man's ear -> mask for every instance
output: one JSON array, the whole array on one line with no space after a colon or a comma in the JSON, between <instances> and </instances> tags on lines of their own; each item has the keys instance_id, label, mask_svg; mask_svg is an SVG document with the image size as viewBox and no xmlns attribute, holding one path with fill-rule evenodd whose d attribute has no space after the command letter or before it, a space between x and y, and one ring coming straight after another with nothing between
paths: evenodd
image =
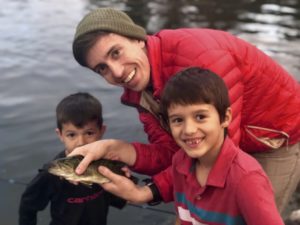
<instances>
[{"instance_id":1,"label":"man's ear","mask_svg":"<svg viewBox=\"0 0 300 225\"><path fill-rule=\"evenodd\" d=\"M228 127L232 119L232 111L230 107L229 106L226 110L226 111L225 115L224 120L221 125L222 125L223 129L224 128Z\"/></svg>"},{"instance_id":2,"label":"man's ear","mask_svg":"<svg viewBox=\"0 0 300 225\"><path fill-rule=\"evenodd\" d=\"M145 41L142 40L138 40L138 43L139 45L142 49L145 48L146 44Z\"/></svg>"}]
</instances>

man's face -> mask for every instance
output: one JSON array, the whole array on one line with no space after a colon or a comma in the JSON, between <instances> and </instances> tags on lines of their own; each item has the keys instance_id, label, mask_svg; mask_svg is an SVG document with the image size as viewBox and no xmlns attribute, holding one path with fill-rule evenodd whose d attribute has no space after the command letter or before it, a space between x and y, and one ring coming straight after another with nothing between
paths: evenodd
<instances>
[{"instance_id":1,"label":"man's face","mask_svg":"<svg viewBox=\"0 0 300 225\"><path fill-rule=\"evenodd\" d=\"M145 42L143 41L134 40L112 33L101 37L97 41L88 52L87 57L87 63L88 67L100 75L110 84L127 88L136 91L143 91L147 86L150 79L150 66L146 51Z\"/></svg>"},{"instance_id":2,"label":"man's face","mask_svg":"<svg viewBox=\"0 0 300 225\"><path fill-rule=\"evenodd\" d=\"M95 122L90 122L81 128L75 126L71 123L64 123L62 126L62 130L56 129L56 132L60 140L61 140L65 147L66 155L67 155L72 152L75 148L87 144L100 140L105 130L105 126L99 127L99 125Z\"/></svg>"}]
</instances>

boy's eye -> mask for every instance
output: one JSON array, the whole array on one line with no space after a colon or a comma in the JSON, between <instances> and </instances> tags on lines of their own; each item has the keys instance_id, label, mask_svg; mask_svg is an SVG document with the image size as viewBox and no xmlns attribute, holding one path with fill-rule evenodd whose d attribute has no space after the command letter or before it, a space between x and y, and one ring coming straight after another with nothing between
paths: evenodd
<instances>
[{"instance_id":1,"label":"boy's eye","mask_svg":"<svg viewBox=\"0 0 300 225\"><path fill-rule=\"evenodd\" d=\"M95 132L94 131L89 131L85 133L89 136L91 136L95 135Z\"/></svg>"},{"instance_id":2,"label":"boy's eye","mask_svg":"<svg viewBox=\"0 0 300 225\"><path fill-rule=\"evenodd\" d=\"M74 133L68 133L66 136L69 138L73 138L77 135Z\"/></svg>"},{"instance_id":3,"label":"boy's eye","mask_svg":"<svg viewBox=\"0 0 300 225\"><path fill-rule=\"evenodd\" d=\"M177 124L183 121L183 119L179 118L173 118L168 121L172 124Z\"/></svg>"},{"instance_id":4,"label":"boy's eye","mask_svg":"<svg viewBox=\"0 0 300 225\"><path fill-rule=\"evenodd\" d=\"M205 115L201 114L197 114L196 117L197 120L203 120L207 117Z\"/></svg>"}]
</instances>

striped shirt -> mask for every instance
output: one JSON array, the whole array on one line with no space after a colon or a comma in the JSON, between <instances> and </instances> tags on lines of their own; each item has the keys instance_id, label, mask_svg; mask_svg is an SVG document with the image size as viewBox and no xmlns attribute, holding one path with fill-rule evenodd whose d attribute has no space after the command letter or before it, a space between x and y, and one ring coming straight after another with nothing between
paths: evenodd
<instances>
[{"instance_id":1,"label":"striped shirt","mask_svg":"<svg viewBox=\"0 0 300 225\"><path fill-rule=\"evenodd\" d=\"M200 225L204 224L215 225L284 225L276 207L273 192L270 181L257 161L246 153L237 148L229 138L226 138L216 161L208 176L206 185L202 187L198 182L195 173L195 161L186 155L183 151L179 151L174 155L172 166L163 172L166 179L162 182L157 183L154 176L155 183L159 189L163 199L167 202L173 200L175 201L176 211L182 225ZM173 193L172 198L168 194Z\"/></svg>"}]
</instances>

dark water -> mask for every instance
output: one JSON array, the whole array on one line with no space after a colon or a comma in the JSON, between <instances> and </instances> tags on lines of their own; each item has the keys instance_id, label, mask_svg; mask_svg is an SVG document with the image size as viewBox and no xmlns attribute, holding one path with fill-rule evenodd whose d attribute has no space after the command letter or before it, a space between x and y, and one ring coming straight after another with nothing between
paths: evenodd
<instances>
[{"instance_id":1,"label":"dark water","mask_svg":"<svg viewBox=\"0 0 300 225\"><path fill-rule=\"evenodd\" d=\"M79 66L74 60L71 53L71 43L76 25L81 18L91 9L101 6L110 6L124 10L137 22L146 28L150 34L164 28L191 27L210 27L229 31L254 44L282 64L296 79L300 81L300 1L294 0L268 1L238 0L180 0L176 1L166 0L149 1L143 0L111 1L77 0L0 0L0 135L0 191L1 195L0 208L0 215L1 225L10 225L17 224L17 211L20 195L23 191L26 183L35 175L36 169L63 148L55 134L55 106L65 96L78 91L88 91L100 99L104 107L104 118L108 129L105 137L111 137L123 139L129 141L146 141L142 128L138 121L135 110L121 105L118 100L121 90L107 85L101 79L91 72ZM173 215L161 210L172 211L172 204L159 206L156 211L145 208L140 208L129 206L122 211L112 210L109 216L110 224L166 224L172 224ZM49 218L47 211L40 214L40 224L47 224Z\"/></svg>"}]
</instances>

